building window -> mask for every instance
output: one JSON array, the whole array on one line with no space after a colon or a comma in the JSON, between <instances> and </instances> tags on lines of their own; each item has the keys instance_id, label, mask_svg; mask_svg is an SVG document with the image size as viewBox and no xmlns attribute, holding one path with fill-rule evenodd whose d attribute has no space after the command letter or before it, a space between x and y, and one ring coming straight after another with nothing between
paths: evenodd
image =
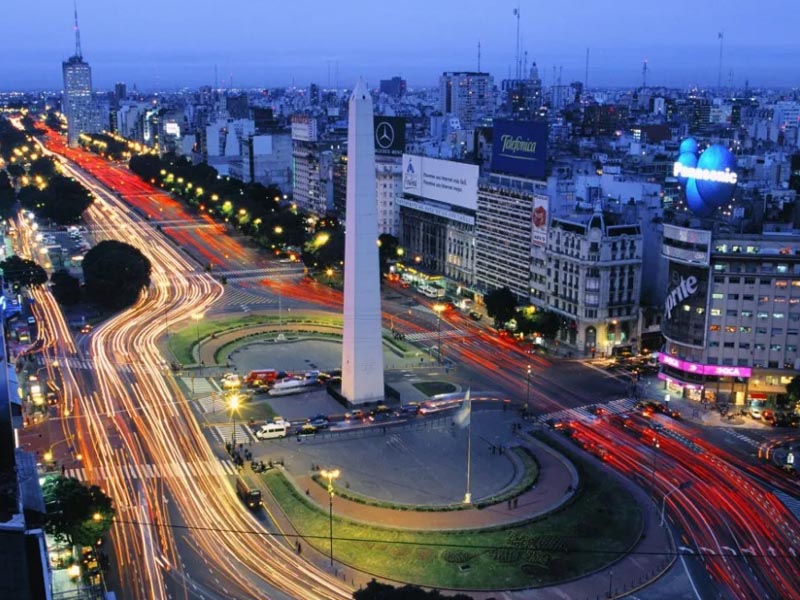
<instances>
[{"instance_id":1,"label":"building window","mask_svg":"<svg viewBox=\"0 0 800 600\"><path fill-rule=\"evenodd\" d=\"M755 284L755 278L749 277L745 277L744 281L745 285L751 285Z\"/></svg>"},{"instance_id":2,"label":"building window","mask_svg":"<svg viewBox=\"0 0 800 600\"><path fill-rule=\"evenodd\" d=\"M770 350L773 351L781 351L782 347L780 344L771 344L770 346Z\"/></svg>"},{"instance_id":3,"label":"building window","mask_svg":"<svg viewBox=\"0 0 800 600\"><path fill-rule=\"evenodd\" d=\"M726 312L726 316L731 317L737 317L738 313L738 311L734 310L727 310Z\"/></svg>"},{"instance_id":4,"label":"building window","mask_svg":"<svg viewBox=\"0 0 800 600\"><path fill-rule=\"evenodd\" d=\"M721 309L717 308L712 308L710 312L711 316L720 316L721 314Z\"/></svg>"},{"instance_id":5,"label":"building window","mask_svg":"<svg viewBox=\"0 0 800 600\"><path fill-rule=\"evenodd\" d=\"M768 318L769 317L769 313L765 312L759 312L757 318L763 320Z\"/></svg>"},{"instance_id":6,"label":"building window","mask_svg":"<svg viewBox=\"0 0 800 600\"><path fill-rule=\"evenodd\" d=\"M724 342L724 347L727 348L734 348L734 342Z\"/></svg>"},{"instance_id":7,"label":"building window","mask_svg":"<svg viewBox=\"0 0 800 600\"><path fill-rule=\"evenodd\" d=\"M739 294L728 294L728 300L731 301L738 301L739 299Z\"/></svg>"},{"instance_id":8,"label":"building window","mask_svg":"<svg viewBox=\"0 0 800 600\"><path fill-rule=\"evenodd\" d=\"M785 313L779 313L777 312L773 314L773 318L776 319L783 319L785 315L783 314Z\"/></svg>"},{"instance_id":9,"label":"building window","mask_svg":"<svg viewBox=\"0 0 800 600\"><path fill-rule=\"evenodd\" d=\"M737 329L736 326L725 326L725 332L728 333L736 333Z\"/></svg>"},{"instance_id":10,"label":"building window","mask_svg":"<svg viewBox=\"0 0 800 600\"><path fill-rule=\"evenodd\" d=\"M772 328L771 333L772 336L776 336L783 335L783 328Z\"/></svg>"},{"instance_id":11,"label":"building window","mask_svg":"<svg viewBox=\"0 0 800 600\"><path fill-rule=\"evenodd\" d=\"M753 314L753 312L749 310L742 310L741 313L741 317L744 318L752 318Z\"/></svg>"},{"instance_id":12,"label":"building window","mask_svg":"<svg viewBox=\"0 0 800 600\"><path fill-rule=\"evenodd\" d=\"M742 349L748 349L750 348L750 344L747 342L740 342L739 344L739 348Z\"/></svg>"},{"instance_id":13,"label":"building window","mask_svg":"<svg viewBox=\"0 0 800 600\"><path fill-rule=\"evenodd\" d=\"M746 326L740 326L739 329L740 333L751 333L752 331L752 327Z\"/></svg>"},{"instance_id":14,"label":"building window","mask_svg":"<svg viewBox=\"0 0 800 600\"><path fill-rule=\"evenodd\" d=\"M776 280L774 283L776 287L780 288L784 288L788 287L788 281L786 280Z\"/></svg>"},{"instance_id":15,"label":"building window","mask_svg":"<svg viewBox=\"0 0 800 600\"><path fill-rule=\"evenodd\" d=\"M754 300L754 296L752 295L743 295L742 298L743 301L752 301Z\"/></svg>"},{"instance_id":16,"label":"building window","mask_svg":"<svg viewBox=\"0 0 800 600\"><path fill-rule=\"evenodd\" d=\"M716 324L713 324L709 326L709 330L713 332L720 331L720 325Z\"/></svg>"},{"instance_id":17,"label":"building window","mask_svg":"<svg viewBox=\"0 0 800 600\"><path fill-rule=\"evenodd\" d=\"M724 294L720 293L713 293L712 295L712 299L715 300L720 300L724 299Z\"/></svg>"},{"instance_id":18,"label":"building window","mask_svg":"<svg viewBox=\"0 0 800 600\"><path fill-rule=\"evenodd\" d=\"M728 283L731 284L739 284L740 282L740 277L729 277L728 279Z\"/></svg>"}]
</instances>

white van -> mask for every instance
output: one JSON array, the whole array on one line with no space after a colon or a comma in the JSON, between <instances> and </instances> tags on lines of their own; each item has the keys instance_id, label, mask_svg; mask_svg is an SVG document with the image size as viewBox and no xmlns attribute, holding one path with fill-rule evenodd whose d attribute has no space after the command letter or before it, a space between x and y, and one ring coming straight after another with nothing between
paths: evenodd
<instances>
[{"instance_id":1,"label":"white van","mask_svg":"<svg viewBox=\"0 0 800 600\"><path fill-rule=\"evenodd\" d=\"M280 423L268 423L262 426L255 434L257 438L262 440L286 437L290 426L285 421Z\"/></svg>"},{"instance_id":2,"label":"white van","mask_svg":"<svg viewBox=\"0 0 800 600\"><path fill-rule=\"evenodd\" d=\"M224 389L230 389L237 388L241 386L241 381L238 374L233 373L229 373L224 375L221 379L221 384Z\"/></svg>"}]
</instances>

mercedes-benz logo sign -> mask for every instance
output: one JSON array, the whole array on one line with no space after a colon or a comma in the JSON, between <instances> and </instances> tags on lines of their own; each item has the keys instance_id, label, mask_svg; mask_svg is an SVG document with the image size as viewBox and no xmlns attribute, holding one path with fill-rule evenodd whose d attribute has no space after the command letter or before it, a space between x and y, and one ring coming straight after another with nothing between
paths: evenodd
<instances>
[{"instance_id":1,"label":"mercedes-benz logo sign","mask_svg":"<svg viewBox=\"0 0 800 600\"><path fill-rule=\"evenodd\" d=\"M375 133L377 145L383 149L388 149L392 147L395 137L395 133L391 124L385 120L379 123Z\"/></svg>"}]
</instances>

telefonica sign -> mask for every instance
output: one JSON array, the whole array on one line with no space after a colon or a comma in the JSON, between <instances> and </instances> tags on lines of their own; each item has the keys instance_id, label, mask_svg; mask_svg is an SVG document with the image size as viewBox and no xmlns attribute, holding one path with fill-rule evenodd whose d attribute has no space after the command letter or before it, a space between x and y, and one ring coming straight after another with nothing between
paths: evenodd
<instances>
[{"instance_id":1,"label":"telefonica sign","mask_svg":"<svg viewBox=\"0 0 800 600\"><path fill-rule=\"evenodd\" d=\"M701 364L684 361L663 353L659 353L658 358L658 362L682 371L703 375L727 377L736 377L749 378L752 374L752 369L748 367Z\"/></svg>"},{"instance_id":2,"label":"telefonica sign","mask_svg":"<svg viewBox=\"0 0 800 600\"><path fill-rule=\"evenodd\" d=\"M493 137L491 171L499 173L505 173L524 177L541 178L545 176L546 161L547 127L545 123L528 121L495 120L493 126Z\"/></svg>"},{"instance_id":3,"label":"telefonica sign","mask_svg":"<svg viewBox=\"0 0 800 600\"><path fill-rule=\"evenodd\" d=\"M717 208L729 202L733 197L738 179L738 175L735 171L737 158L727 148L719 144L711 145L698 155L698 143L692 138L687 138L681 143L678 158L673 167L673 174L685 188L685 194L688 207L696 216L705 217L711 215Z\"/></svg>"}]
</instances>

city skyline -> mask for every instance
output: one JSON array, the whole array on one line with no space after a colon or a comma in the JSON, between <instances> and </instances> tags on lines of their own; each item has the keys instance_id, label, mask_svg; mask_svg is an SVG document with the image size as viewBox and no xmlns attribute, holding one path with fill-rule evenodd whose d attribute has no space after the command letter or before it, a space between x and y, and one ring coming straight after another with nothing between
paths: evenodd
<instances>
[{"instance_id":1,"label":"city skyline","mask_svg":"<svg viewBox=\"0 0 800 600\"><path fill-rule=\"evenodd\" d=\"M416 1L381 8L381 14L366 15L360 5L346 5L334 13L323 12L321 3L311 0L281 7L279 12L237 0L218 15L216 4L179 2L164 8L151 0L116 8L111 21L106 7L97 0L83 0L78 6L85 58L92 66L97 89L110 89L117 80L146 89L170 90L215 83L235 88L319 85L347 88L361 75L374 88L380 79L400 74L414 87L433 86L443 70L478 70L478 42L481 46L481 70L490 72L498 81L515 74L516 2L490 7L481 2L424 4ZM793 68L800 55L792 40L792 26L800 17L800 5L777 1L767 15L760 5L737 6L735 13L719 2L702 5L678 0L656 19L646 8L630 1L616 3L614 12L568 0L553 7L520 7L520 61L527 50L528 66L535 61L546 86L560 73L562 83L585 80L586 48L590 49L588 82L590 87L629 87L641 85L643 60L648 60L647 83L654 87L716 86L719 76L719 32L725 32L721 81L724 86L779 87L791 87ZM73 53L72 3L64 3L29 26L24 11L8 12L0 30L7 54L15 57L0 66L0 79L5 90L60 89L59 63Z\"/></svg>"}]
</instances>

